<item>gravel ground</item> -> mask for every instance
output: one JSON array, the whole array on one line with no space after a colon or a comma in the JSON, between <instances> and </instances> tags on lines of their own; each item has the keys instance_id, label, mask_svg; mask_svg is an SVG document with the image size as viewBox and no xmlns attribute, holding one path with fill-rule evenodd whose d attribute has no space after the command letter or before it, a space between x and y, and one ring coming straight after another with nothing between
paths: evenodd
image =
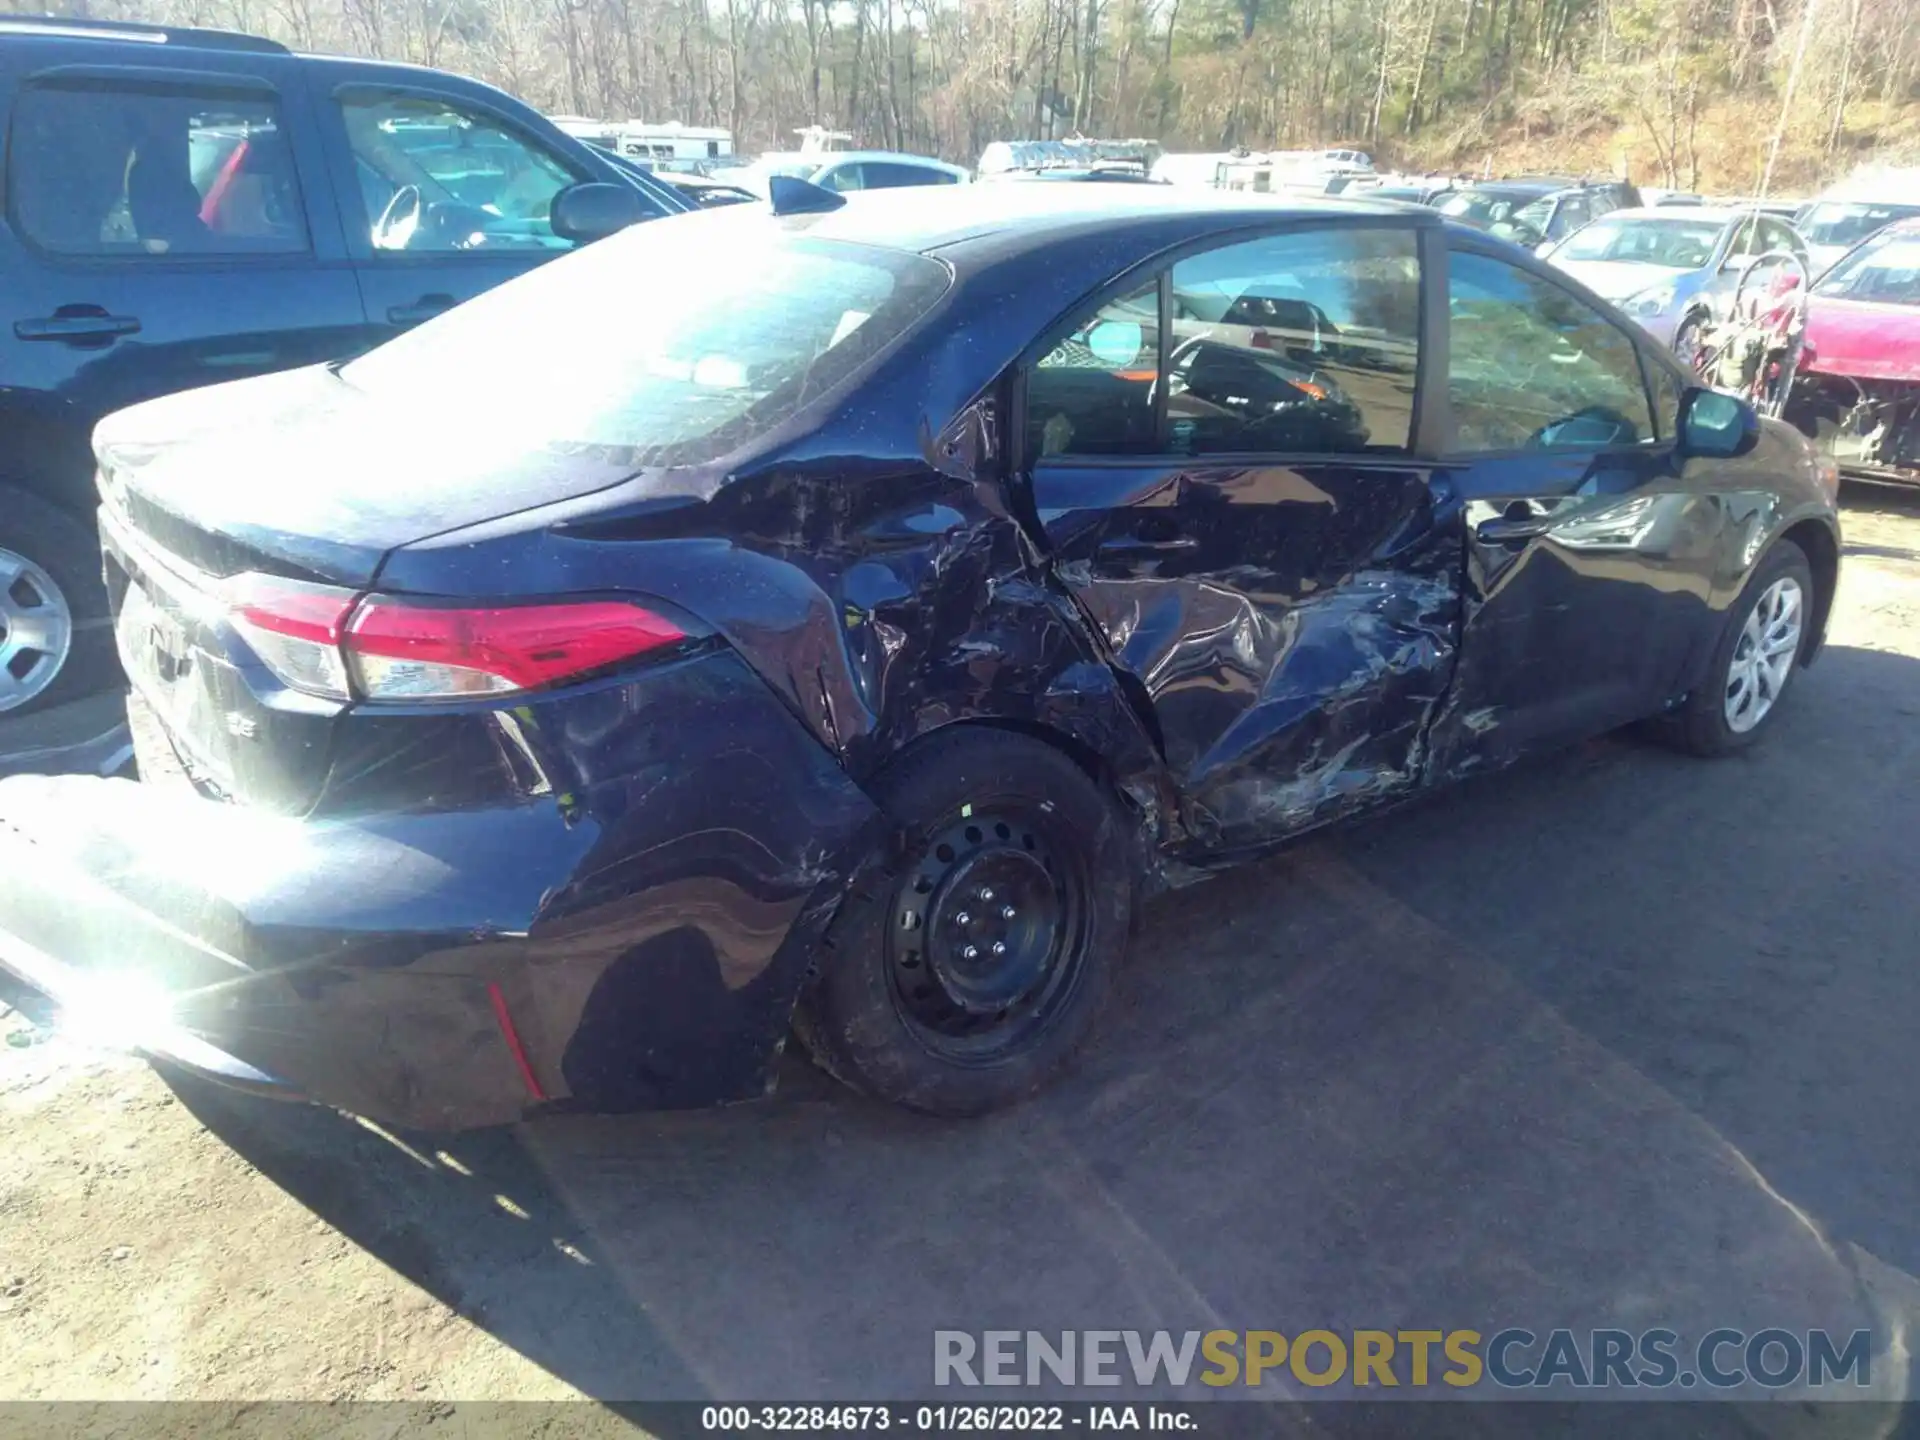
<instances>
[{"instance_id":1,"label":"gravel ground","mask_svg":"<svg viewBox=\"0 0 1920 1440\"><path fill-rule=\"evenodd\" d=\"M1920 500L1864 490L1849 496L1846 575L1831 645L1757 755L1706 765L1619 738L1477 783L1156 903L1101 1041L1076 1073L1035 1105L971 1126L922 1122L846 1096L796 1062L773 1101L718 1113L563 1119L463 1137L383 1136L333 1113L232 1096L47 1032L30 995L0 1017L0 1399L422 1399L910 1396L928 1391L934 1327L1353 1327L1873 1325L1883 1340L1920 1320L1920 1147L1913 857L1920 793ZM1903 1379L1889 1353L1875 1389Z\"/></svg>"}]
</instances>

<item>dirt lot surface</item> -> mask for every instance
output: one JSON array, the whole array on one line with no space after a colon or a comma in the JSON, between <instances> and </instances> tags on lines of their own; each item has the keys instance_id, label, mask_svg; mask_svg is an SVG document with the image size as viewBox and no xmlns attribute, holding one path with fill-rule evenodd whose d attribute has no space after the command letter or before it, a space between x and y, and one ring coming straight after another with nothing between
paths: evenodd
<instances>
[{"instance_id":1,"label":"dirt lot surface","mask_svg":"<svg viewBox=\"0 0 1920 1440\"><path fill-rule=\"evenodd\" d=\"M934 1328L1476 1327L1875 1328L1878 1394L1905 1383L1899 1337L1920 1320L1920 982L1920 501L1863 491L1850 496L1845 584L1829 653L1803 680L1759 754L1705 765L1621 737L1490 779L1157 902L1100 1041L1074 1076L1020 1112L965 1126L920 1121L859 1101L792 1063L777 1099L727 1112L564 1119L461 1137L383 1136L331 1112L252 1100L158 1073L41 1028L30 996L0 1022L0 1398L421 1399L914 1396L928 1392Z\"/></svg>"}]
</instances>

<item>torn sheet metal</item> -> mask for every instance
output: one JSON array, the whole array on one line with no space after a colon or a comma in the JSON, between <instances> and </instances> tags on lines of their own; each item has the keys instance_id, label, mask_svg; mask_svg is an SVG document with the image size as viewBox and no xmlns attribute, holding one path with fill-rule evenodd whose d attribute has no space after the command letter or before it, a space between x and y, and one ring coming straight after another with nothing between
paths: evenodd
<instances>
[{"instance_id":1,"label":"torn sheet metal","mask_svg":"<svg viewBox=\"0 0 1920 1440\"><path fill-rule=\"evenodd\" d=\"M1061 579L1091 620L1111 659L1148 708L1180 799L1185 854L1219 856L1256 848L1418 784L1423 732L1448 689L1458 642L1460 569L1457 545L1435 523L1425 474L1419 469L1335 464L1284 467L1122 468L1047 462L1035 473L1035 496Z\"/></svg>"}]
</instances>

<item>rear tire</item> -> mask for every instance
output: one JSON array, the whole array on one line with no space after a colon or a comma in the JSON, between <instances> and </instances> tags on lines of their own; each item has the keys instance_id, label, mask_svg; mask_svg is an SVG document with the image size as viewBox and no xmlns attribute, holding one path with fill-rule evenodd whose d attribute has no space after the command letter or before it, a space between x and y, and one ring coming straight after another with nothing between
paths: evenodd
<instances>
[{"instance_id":1,"label":"rear tire","mask_svg":"<svg viewBox=\"0 0 1920 1440\"><path fill-rule=\"evenodd\" d=\"M97 539L85 522L23 488L0 485L0 715L27 714L99 692L115 682L117 667Z\"/></svg>"},{"instance_id":2,"label":"rear tire","mask_svg":"<svg viewBox=\"0 0 1920 1440\"><path fill-rule=\"evenodd\" d=\"M876 800L898 827L898 846L872 859L856 878L824 944L818 978L800 1003L794 1028L821 1068L854 1087L909 1108L945 1116L974 1116L1017 1102L1038 1089L1073 1057L1095 1026L1129 935L1138 864L1134 832L1121 806L1066 755L1037 739L987 727L959 726L936 734L908 751L877 785Z\"/></svg>"},{"instance_id":3,"label":"rear tire","mask_svg":"<svg viewBox=\"0 0 1920 1440\"><path fill-rule=\"evenodd\" d=\"M1804 552L1793 541L1780 540L1763 556L1727 616L1707 672L1709 677L1661 727L1662 737L1685 752L1706 758L1730 754L1752 746L1773 722L1811 636L1816 597L1812 571Z\"/></svg>"}]
</instances>

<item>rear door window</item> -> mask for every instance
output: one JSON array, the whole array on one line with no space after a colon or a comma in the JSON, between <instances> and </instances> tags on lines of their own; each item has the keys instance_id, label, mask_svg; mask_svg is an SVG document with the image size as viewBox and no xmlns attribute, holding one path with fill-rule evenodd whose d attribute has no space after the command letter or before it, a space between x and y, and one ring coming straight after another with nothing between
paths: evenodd
<instances>
[{"instance_id":1,"label":"rear door window","mask_svg":"<svg viewBox=\"0 0 1920 1440\"><path fill-rule=\"evenodd\" d=\"M1157 451L1154 390L1158 372L1158 278L1103 304L1054 343L1031 368L1026 383L1026 451L1030 457L1066 454L1093 456L1144 455Z\"/></svg>"},{"instance_id":2,"label":"rear door window","mask_svg":"<svg viewBox=\"0 0 1920 1440\"><path fill-rule=\"evenodd\" d=\"M1026 446L1029 457L1400 453L1410 444L1418 347L1420 284L1416 237L1410 229L1295 230L1221 247L1180 260L1166 274L1170 326L1161 344L1158 279L1144 283L1077 320L1048 346L1026 379Z\"/></svg>"},{"instance_id":3,"label":"rear door window","mask_svg":"<svg viewBox=\"0 0 1920 1440\"><path fill-rule=\"evenodd\" d=\"M1171 268L1172 302L1167 367L1167 445L1175 453L1343 453L1405 450L1411 435L1421 281L1412 229L1294 231L1227 246L1181 260Z\"/></svg>"},{"instance_id":4,"label":"rear door window","mask_svg":"<svg viewBox=\"0 0 1920 1440\"><path fill-rule=\"evenodd\" d=\"M151 258L301 254L309 249L308 230L296 171L276 100L268 93L89 80L29 83L16 103L8 154L7 205L14 224L28 241L50 252L70 255Z\"/></svg>"}]
</instances>

